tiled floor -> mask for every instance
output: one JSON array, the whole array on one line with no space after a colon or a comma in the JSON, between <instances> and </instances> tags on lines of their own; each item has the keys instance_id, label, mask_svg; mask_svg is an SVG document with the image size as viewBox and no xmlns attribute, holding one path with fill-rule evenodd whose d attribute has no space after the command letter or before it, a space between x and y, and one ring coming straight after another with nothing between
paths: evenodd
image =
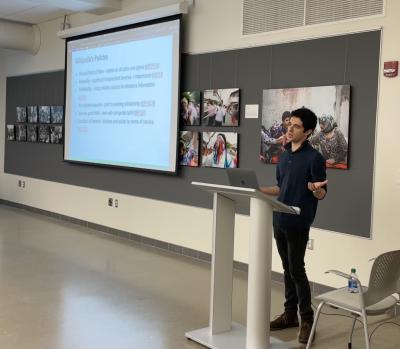
<instances>
[{"instance_id":1,"label":"tiled floor","mask_svg":"<svg viewBox=\"0 0 400 349\"><path fill-rule=\"evenodd\" d=\"M207 263L108 236L78 225L7 206L0 205L0 349L171 349L180 348L195 349L204 347L185 339L184 332L207 326L209 309L210 267ZM347 335L351 320L340 316L322 316L314 349L347 348ZM233 304L233 320L245 325L247 276L244 272L235 272ZM377 330L372 341L372 349L400 349L400 326L386 325ZM283 294L281 284L272 284L272 315L282 311ZM296 339L296 329L273 333L277 338L291 343L292 348L301 348ZM353 341L353 349L364 348L361 328L358 324Z\"/></svg>"}]
</instances>

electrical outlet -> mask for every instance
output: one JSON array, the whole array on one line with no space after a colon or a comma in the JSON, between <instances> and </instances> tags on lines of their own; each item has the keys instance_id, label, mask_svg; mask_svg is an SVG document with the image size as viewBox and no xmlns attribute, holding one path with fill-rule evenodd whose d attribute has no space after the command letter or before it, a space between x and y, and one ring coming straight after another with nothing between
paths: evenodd
<instances>
[{"instance_id":1,"label":"electrical outlet","mask_svg":"<svg viewBox=\"0 0 400 349\"><path fill-rule=\"evenodd\" d=\"M312 250L314 249L314 239L309 239L307 243L307 249Z\"/></svg>"},{"instance_id":2,"label":"electrical outlet","mask_svg":"<svg viewBox=\"0 0 400 349\"><path fill-rule=\"evenodd\" d=\"M20 180L18 180L18 187L22 187L22 181Z\"/></svg>"},{"instance_id":3,"label":"electrical outlet","mask_svg":"<svg viewBox=\"0 0 400 349\"><path fill-rule=\"evenodd\" d=\"M114 201L114 205L117 209L118 207L118 199L115 199Z\"/></svg>"},{"instance_id":4,"label":"electrical outlet","mask_svg":"<svg viewBox=\"0 0 400 349\"><path fill-rule=\"evenodd\" d=\"M108 198L108 206L112 207L113 205L113 199L112 198Z\"/></svg>"},{"instance_id":5,"label":"electrical outlet","mask_svg":"<svg viewBox=\"0 0 400 349\"><path fill-rule=\"evenodd\" d=\"M25 181L22 181L22 188L25 188Z\"/></svg>"}]
</instances>

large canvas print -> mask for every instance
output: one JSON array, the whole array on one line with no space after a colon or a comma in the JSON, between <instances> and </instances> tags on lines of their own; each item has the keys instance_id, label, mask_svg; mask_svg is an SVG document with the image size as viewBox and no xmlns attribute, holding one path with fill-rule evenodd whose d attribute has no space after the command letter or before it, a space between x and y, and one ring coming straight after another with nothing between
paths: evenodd
<instances>
[{"instance_id":1,"label":"large canvas print","mask_svg":"<svg viewBox=\"0 0 400 349\"><path fill-rule=\"evenodd\" d=\"M238 167L238 134L231 132L202 132L202 146L201 153L202 155L201 160L202 166L207 167L230 168L234 168Z\"/></svg>"},{"instance_id":2,"label":"large canvas print","mask_svg":"<svg viewBox=\"0 0 400 349\"><path fill-rule=\"evenodd\" d=\"M200 92L196 91L190 92L184 92L181 94L180 111L180 120L182 125L187 126L191 126L200 125Z\"/></svg>"},{"instance_id":3,"label":"large canvas print","mask_svg":"<svg viewBox=\"0 0 400 349\"><path fill-rule=\"evenodd\" d=\"M203 93L203 104L202 125L211 126L238 126L239 120L239 88L234 88L232 89L223 89L205 90Z\"/></svg>"},{"instance_id":4,"label":"large canvas print","mask_svg":"<svg viewBox=\"0 0 400 349\"><path fill-rule=\"evenodd\" d=\"M260 159L265 163L277 163L280 155L284 150L286 142L286 136L285 136L290 118L290 112L303 106L310 109L317 115L318 119L317 127L313 134L309 137L310 144L322 154L326 160L326 166L331 168L348 169L349 120L350 100L350 85L335 85L329 86L277 89L263 90L262 124L261 131L261 144Z\"/></svg>"},{"instance_id":5,"label":"large canvas print","mask_svg":"<svg viewBox=\"0 0 400 349\"><path fill-rule=\"evenodd\" d=\"M179 164L185 166L198 167L199 163L199 132L183 131L180 132L179 147Z\"/></svg>"}]
</instances>

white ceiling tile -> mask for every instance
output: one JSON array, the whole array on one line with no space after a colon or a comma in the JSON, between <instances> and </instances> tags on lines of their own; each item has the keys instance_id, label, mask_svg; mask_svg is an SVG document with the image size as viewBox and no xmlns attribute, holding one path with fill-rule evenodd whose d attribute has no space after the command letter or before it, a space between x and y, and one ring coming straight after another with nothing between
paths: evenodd
<instances>
[{"instance_id":1,"label":"white ceiling tile","mask_svg":"<svg viewBox=\"0 0 400 349\"><path fill-rule=\"evenodd\" d=\"M34 7L38 6L38 5L29 1L21 0L8 1L6 0L0 0L0 17L11 15L16 13L22 11L28 10Z\"/></svg>"},{"instance_id":2,"label":"white ceiling tile","mask_svg":"<svg viewBox=\"0 0 400 349\"><path fill-rule=\"evenodd\" d=\"M0 0L0 18L4 19L35 24L54 19L61 16L81 11L88 11L94 13L101 14L111 12L117 10L120 6L117 4L121 4L120 0Z\"/></svg>"},{"instance_id":3,"label":"white ceiling tile","mask_svg":"<svg viewBox=\"0 0 400 349\"><path fill-rule=\"evenodd\" d=\"M11 20L29 23L35 24L43 22L64 16L65 14L69 14L72 12L48 6L36 6L36 7L28 9L21 11L9 16L4 16L4 18Z\"/></svg>"}]
</instances>

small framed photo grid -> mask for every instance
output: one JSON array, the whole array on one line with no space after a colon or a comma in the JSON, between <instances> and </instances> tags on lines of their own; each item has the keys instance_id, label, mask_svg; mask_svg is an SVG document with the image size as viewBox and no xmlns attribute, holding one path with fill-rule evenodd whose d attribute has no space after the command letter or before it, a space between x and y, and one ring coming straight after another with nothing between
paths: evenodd
<instances>
[{"instance_id":1,"label":"small framed photo grid","mask_svg":"<svg viewBox=\"0 0 400 349\"><path fill-rule=\"evenodd\" d=\"M63 142L64 106L60 105L47 105L45 106L30 105L26 106L16 106L15 123L6 125L6 139L9 141L14 141L35 143L37 142L41 143L62 144Z\"/></svg>"},{"instance_id":2,"label":"small framed photo grid","mask_svg":"<svg viewBox=\"0 0 400 349\"><path fill-rule=\"evenodd\" d=\"M200 91L187 90L181 94L180 101L180 125L183 129L180 130L179 145L178 151L179 155L179 165L191 167L228 168L234 168L238 167L238 132L226 132L221 128L234 128L239 126L240 114L239 110L240 102L240 88L226 88L224 89L211 89ZM191 126L195 126L194 130Z\"/></svg>"}]
</instances>

